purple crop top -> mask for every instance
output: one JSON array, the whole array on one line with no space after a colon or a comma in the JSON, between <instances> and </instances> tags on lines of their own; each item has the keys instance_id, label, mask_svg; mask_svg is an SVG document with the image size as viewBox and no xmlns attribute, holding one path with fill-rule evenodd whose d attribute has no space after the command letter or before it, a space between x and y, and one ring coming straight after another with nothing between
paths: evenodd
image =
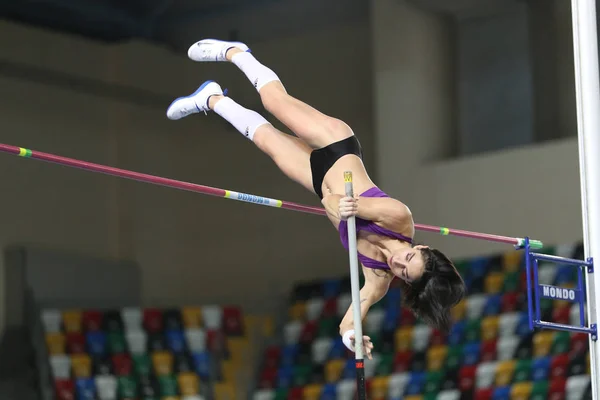
<instances>
[{"instance_id":1,"label":"purple crop top","mask_svg":"<svg viewBox=\"0 0 600 400\"><path fill-rule=\"evenodd\" d=\"M412 243L412 239L403 235L379 226L373 222L356 217L356 231L365 231L384 236L393 238L410 243ZM387 263L375 260L358 253L358 260L363 266L368 268L389 270L390 269ZM348 250L348 230L347 221L341 220L338 228L341 241L345 249ZM373 187L359 195L362 197L390 197L377 187Z\"/></svg>"}]
</instances>

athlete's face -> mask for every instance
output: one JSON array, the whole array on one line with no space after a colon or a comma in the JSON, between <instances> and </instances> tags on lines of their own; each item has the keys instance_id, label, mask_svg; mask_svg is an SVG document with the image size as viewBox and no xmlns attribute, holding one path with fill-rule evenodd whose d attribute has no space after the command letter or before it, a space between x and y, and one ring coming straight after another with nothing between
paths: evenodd
<instances>
[{"instance_id":1,"label":"athlete's face","mask_svg":"<svg viewBox=\"0 0 600 400\"><path fill-rule=\"evenodd\" d=\"M420 278L423 274L425 266L425 261L421 249L428 248L428 246L419 245L414 247L402 249L395 252L388 258L388 264L393 274L408 283L412 282Z\"/></svg>"}]
</instances>

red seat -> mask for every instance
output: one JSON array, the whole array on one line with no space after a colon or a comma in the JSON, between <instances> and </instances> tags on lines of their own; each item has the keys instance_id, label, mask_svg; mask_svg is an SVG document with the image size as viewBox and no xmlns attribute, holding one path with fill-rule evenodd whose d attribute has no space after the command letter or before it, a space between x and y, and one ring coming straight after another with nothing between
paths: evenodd
<instances>
[{"instance_id":1,"label":"red seat","mask_svg":"<svg viewBox=\"0 0 600 400\"><path fill-rule=\"evenodd\" d=\"M446 335L445 335L440 331L436 329L433 329L430 336L430 346L434 346L445 345L446 343Z\"/></svg>"},{"instance_id":2,"label":"red seat","mask_svg":"<svg viewBox=\"0 0 600 400\"><path fill-rule=\"evenodd\" d=\"M145 330L149 333L157 333L163 331L163 318L162 313L160 310L153 308L148 308L143 310L143 326Z\"/></svg>"},{"instance_id":3,"label":"red seat","mask_svg":"<svg viewBox=\"0 0 600 400\"><path fill-rule=\"evenodd\" d=\"M497 356L497 339L491 339L482 343L481 350L481 362L487 362L496 360Z\"/></svg>"},{"instance_id":4,"label":"red seat","mask_svg":"<svg viewBox=\"0 0 600 400\"><path fill-rule=\"evenodd\" d=\"M237 307L227 306L222 309L223 315L222 313L223 329L224 333L229 336L238 336L243 335L244 332L242 320L243 321L241 310Z\"/></svg>"},{"instance_id":5,"label":"red seat","mask_svg":"<svg viewBox=\"0 0 600 400\"><path fill-rule=\"evenodd\" d=\"M95 310L87 310L82 313L82 326L85 331L96 331L101 330L102 322L102 312Z\"/></svg>"},{"instance_id":6,"label":"red seat","mask_svg":"<svg viewBox=\"0 0 600 400\"><path fill-rule=\"evenodd\" d=\"M132 361L131 357L127 354L116 354L112 356L112 360L114 373L118 376L129 376L132 371Z\"/></svg>"},{"instance_id":7,"label":"red seat","mask_svg":"<svg viewBox=\"0 0 600 400\"><path fill-rule=\"evenodd\" d=\"M401 352L397 352L394 359L394 372L404 372L409 371L412 361L413 353L410 351L403 351Z\"/></svg>"},{"instance_id":8,"label":"red seat","mask_svg":"<svg viewBox=\"0 0 600 400\"><path fill-rule=\"evenodd\" d=\"M463 366L459 371L459 390L462 392L470 391L473 389L475 382L475 378L477 366L475 364L470 366Z\"/></svg>"},{"instance_id":9,"label":"red seat","mask_svg":"<svg viewBox=\"0 0 600 400\"><path fill-rule=\"evenodd\" d=\"M491 400L493 396L494 391L494 387L490 387L488 388L476 389L474 399L481 400Z\"/></svg>"},{"instance_id":10,"label":"red seat","mask_svg":"<svg viewBox=\"0 0 600 400\"><path fill-rule=\"evenodd\" d=\"M556 378L565 377L569 363L569 359L568 354L560 354L553 357L551 361L550 369L550 373L549 380Z\"/></svg>"},{"instance_id":11,"label":"red seat","mask_svg":"<svg viewBox=\"0 0 600 400\"><path fill-rule=\"evenodd\" d=\"M412 326L416 323L416 319L413 313L408 309L403 307L399 315L398 325L401 326Z\"/></svg>"},{"instance_id":12,"label":"red seat","mask_svg":"<svg viewBox=\"0 0 600 400\"><path fill-rule=\"evenodd\" d=\"M259 387L262 389L274 389L276 386L277 377L278 373L277 368L273 367L274 368L266 368L262 370L259 380Z\"/></svg>"},{"instance_id":13,"label":"red seat","mask_svg":"<svg viewBox=\"0 0 600 400\"><path fill-rule=\"evenodd\" d=\"M265 350L264 361L264 367L267 368L274 368L278 367L279 364L279 360L281 356L281 348L278 346L270 346Z\"/></svg>"},{"instance_id":14,"label":"red seat","mask_svg":"<svg viewBox=\"0 0 600 400\"><path fill-rule=\"evenodd\" d=\"M217 354L222 353L225 349L225 340L224 336L222 332L218 330L206 330L206 341L207 349L211 352Z\"/></svg>"},{"instance_id":15,"label":"red seat","mask_svg":"<svg viewBox=\"0 0 600 400\"><path fill-rule=\"evenodd\" d=\"M299 339L299 342L304 343L309 343L313 341L316 335L317 331L317 321L308 321L304 326Z\"/></svg>"},{"instance_id":16,"label":"red seat","mask_svg":"<svg viewBox=\"0 0 600 400\"><path fill-rule=\"evenodd\" d=\"M548 400L564 400L565 396L566 380L563 376L558 378L553 378L550 382L548 393Z\"/></svg>"},{"instance_id":17,"label":"red seat","mask_svg":"<svg viewBox=\"0 0 600 400\"><path fill-rule=\"evenodd\" d=\"M327 300L326 300L323 306L322 313L322 318L336 317L337 313L337 298L332 298Z\"/></svg>"},{"instance_id":18,"label":"red seat","mask_svg":"<svg viewBox=\"0 0 600 400\"><path fill-rule=\"evenodd\" d=\"M589 339L588 334L584 333L576 333L571 336L570 345L569 355L572 359L577 356L582 357L587 353L589 344Z\"/></svg>"},{"instance_id":19,"label":"red seat","mask_svg":"<svg viewBox=\"0 0 600 400\"><path fill-rule=\"evenodd\" d=\"M68 354L78 354L86 352L86 341L85 336L81 333L76 333L66 333L66 350Z\"/></svg>"},{"instance_id":20,"label":"red seat","mask_svg":"<svg viewBox=\"0 0 600 400\"><path fill-rule=\"evenodd\" d=\"M60 379L54 381L56 400L75 400L74 382L71 380Z\"/></svg>"},{"instance_id":21,"label":"red seat","mask_svg":"<svg viewBox=\"0 0 600 400\"><path fill-rule=\"evenodd\" d=\"M566 305L565 307L564 305L559 307L555 307L552 312L552 322L558 323L561 324L570 324L570 313L571 309L570 305Z\"/></svg>"},{"instance_id":22,"label":"red seat","mask_svg":"<svg viewBox=\"0 0 600 400\"><path fill-rule=\"evenodd\" d=\"M287 400L303 400L304 388L302 387L294 387L289 390Z\"/></svg>"},{"instance_id":23,"label":"red seat","mask_svg":"<svg viewBox=\"0 0 600 400\"><path fill-rule=\"evenodd\" d=\"M518 305L518 298L519 294L516 292L511 292L504 294L501 299L501 309L502 313L517 311Z\"/></svg>"}]
</instances>

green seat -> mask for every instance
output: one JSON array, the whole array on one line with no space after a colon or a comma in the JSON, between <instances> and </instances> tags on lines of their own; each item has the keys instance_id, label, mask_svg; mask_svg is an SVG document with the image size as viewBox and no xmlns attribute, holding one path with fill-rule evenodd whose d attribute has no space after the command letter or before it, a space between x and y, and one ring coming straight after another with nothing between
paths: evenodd
<instances>
[{"instance_id":1,"label":"green seat","mask_svg":"<svg viewBox=\"0 0 600 400\"><path fill-rule=\"evenodd\" d=\"M481 325L481 319L471 319L473 320L468 320L465 329L465 335L464 339L467 343L471 342L475 342L480 340Z\"/></svg>"},{"instance_id":2,"label":"green seat","mask_svg":"<svg viewBox=\"0 0 600 400\"><path fill-rule=\"evenodd\" d=\"M375 374L377 376L384 376L391 375L393 372L394 353L386 353L381 355L380 361L376 367Z\"/></svg>"},{"instance_id":3,"label":"green seat","mask_svg":"<svg viewBox=\"0 0 600 400\"><path fill-rule=\"evenodd\" d=\"M324 318L319 321L317 331L317 337L322 338L327 338L334 337L339 334L339 321L336 316L335 318Z\"/></svg>"},{"instance_id":4,"label":"green seat","mask_svg":"<svg viewBox=\"0 0 600 400\"><path fill-rule=\"evenodd\" d=\"M176 378L172 375L163 375L158 377L158 381L160 390L161 397L174 396L178 396L178 384Z\"/></svg>"},{"instance_id":5,"label":"green seat","mask_svg":"<svg viewBox=\"0 0 600 400\"><path fill-rule=\"evenodd\" d=\"M429 394L425 394L422 398L424 400L437 400L438 396L437 393L427 393Z\"/></svg>"},{"instance_id":6,"label":"green seat","mask_svg":"<svg viewBox=\"0 0 600 400\"><path fill-rule=\"evenodd\" d=\"M445 371L436 371L432 372L428 372L426 376L424 386L424 391L423 389L424 394L437 394L440 390L442 382L445 377Z\"/></svg>"},{"instance_id":7,"label":"green seat","mask_svg":"<svg viewBox=\"0 0 600 400\"><path fill-rule=\"evenodd\" d=\"M287 400L288 396L288 389L286 388L280 388L275 391L275 395L273 399L274 400Z\"/></svg>"},{"instance_id":8,"label":"green seat","mask_svg":"<svg viewBox=\"0 0 600 400\"><path fill-rule=\"evenodd\" d=\"M541 298L539 302L540 308L540 313L542 317L548 313L551 313L553 308L553 304L554 300L547 298Z\"/></svg>"},{"instance_id":9,"label":"green seat","mask_svg":"<svg viewBox=\"0 0 600 400\"><path fill-rule=\"evenodd\" d=\"M511 272L507 272L504 277L503 293L504 292L515 292L519 290L520 282L520 270L519 270Z\"/></svg>"},{"instance_id":10,"label":"green seat","mask_svg":"<svg viewBox=\"0 0 600 400\"><path fill-rule=\"evenodd\" d=\"M135 374L139 377L147 377L151 375L152 371L152 367L150 358L148 354L134 354L132 357L133 363L133 367Z\"/></svg>"},{"instance_id":11,"label":"green seat","mask_svg":"<svg viewBox=\"0 0 600 400\"><path fill-rule=\"evenodd\" d=\"M118 383L117 390L119 398L127 398L134 399L138 397L137 390L137 384L135 378L131 376L119 376L117 383Z\"/></svg>"},{"instance_id":12,"label":"green seat","mask_svg":"<svg viewBox=\"0 0 600 400\"><path fill-rule=\"evenodd\" d=\"M118 354L127 352L127 347L125 338L123 334L119 332L112 332L107 335L107 343L108 349L111 354Z\"/></svg>"},{"instance_id":13,"label":"green seat","mask_svg":"<svg viewBox=\"0 0 600 400\"><path fill-rule=\"evenodd\" d=\"M569 332L565 331L556 331L554 337L553 342L551 348L551 354L554 355L568 353L570 349L570 336Z\"/></svg>"},{"instance_id":14,"label":"green seat","mask_svg":"<svg viewBox=\"0 0 600 400\"><path fill-rule=\"evenodd\" d=\"M513 382L517 383L518 382L525 382L530 380L531 372L531 359L523 359L517 361L513 377Z\"/></svg>"},{"instance_id":15,"label":"green seat","mask_svg":"<svg viewBox=\"0 0 600 400\"><path fill-rule=\"evenodd\" d=\"M459 369L462 363L462 353L463 349L462 345L457 345L449 347L444 367L447 370L452 370Z\"/></svg>"},{"instance_id":16,"label":"green seat","mask_svg":"<svg viewBox=\"0 0 600 400\"><path fill-rule=\"evenodd\" d=\"M312 364L304 364L302 365L298 365L294 366L294 370L292 380L292 386L303 386L309 383L312 372Z\"/></svg>"},{"instance_id":17,"label":"green seat","mask_svg":"<svg viewBox=\"0 0 600 400\"><path fill-rule=\"evenodd\" d=\"M533 383L532 391L530 395L530 400L546 400L548 397L548 393L549 385L548 381L542 380L541 381L537 381Z\"/></svg>"}]
</instances>

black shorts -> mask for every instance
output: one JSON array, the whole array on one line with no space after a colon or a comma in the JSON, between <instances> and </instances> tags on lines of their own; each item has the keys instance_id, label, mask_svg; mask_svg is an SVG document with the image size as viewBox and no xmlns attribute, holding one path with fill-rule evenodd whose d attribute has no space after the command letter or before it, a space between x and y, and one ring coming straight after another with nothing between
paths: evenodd
<instances>
[{"instance_id":1,"label":"black shorts","mask_svg":"<svg viewBox=\"0 0 600 400\"><path fill-rule=\"evenodd\" d=\"M322 189L321 189L325 175L338 159L345 155L352 154L357 156L362 159L362 149L360 143L354 134L352 136L319 149L313 150L311 153L310 158L313 186L316 194L322 199L323 197Z\"/></svg>"}]
</instances>

